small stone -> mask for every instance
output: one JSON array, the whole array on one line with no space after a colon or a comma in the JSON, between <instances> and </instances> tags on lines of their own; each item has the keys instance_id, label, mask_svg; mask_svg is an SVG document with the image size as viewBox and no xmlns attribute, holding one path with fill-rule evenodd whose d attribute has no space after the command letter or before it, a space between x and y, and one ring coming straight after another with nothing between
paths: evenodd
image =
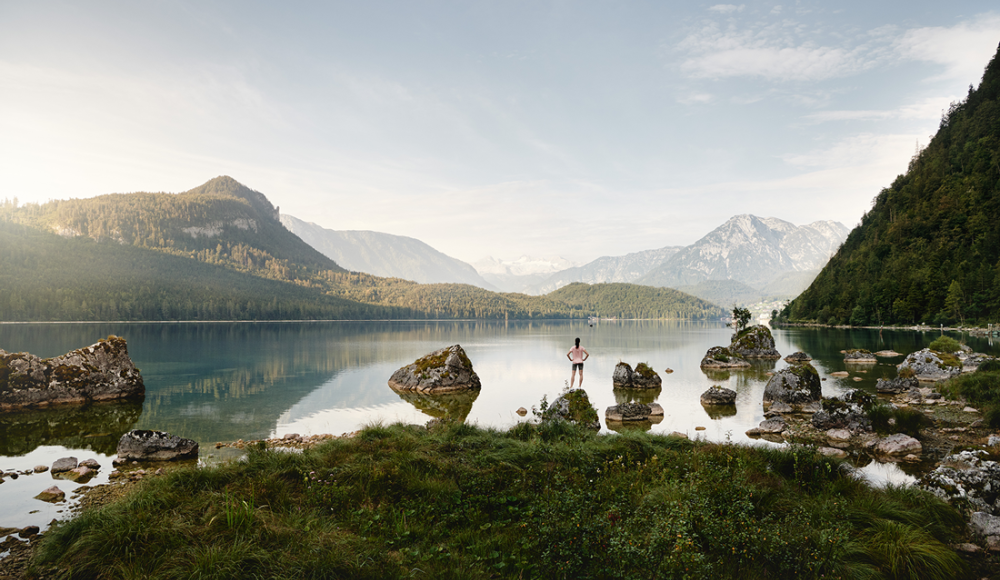
<instances>
[{"instance_id":1,"label":"small stone","mask_svg":"<svg viewBox=\"0 0 1000 580\"><path fill-rule=\"evenodd\" d=\"M81 461L79 465L81 466L85 466L91 469L99 470L101 467L98 461L92 458L88 458L88 459Z\"/></svg>"},{"instance_id":2,"label":"small stone","mask_svg":"<svg viewBox=\"0 0 1000 580\"><path fill-rule=\"evenodd\" d=\"M82 465L76 468L60 474L61 478L80 483L84 483L92 478L96 472L96 471L86 466Z\"/></svg>"},{"instance_id":3,"label":"small stone","mask_svg":"<svg viewBox=\"0 0 1000 580\"><path fill-rule=\"evenodd\" d=\"M48 471L49 467L45 465L36 465L33 469L34 473L43 473L47 471Z\"/></svg>"},{"instance_id":4,"label":"small stone","mask_svg":"<svg viewBox=\"0 0 1000 580\"><path fill-rule=\"evenodd\" d=\"M36 496L35 499L52 503L63 501L65 498L65 492L56 486L51 486Z\"/></svg>"},{"instance_id":5,"label":"small stone","mask_svg":"<svg viewBox=\"0 0 1000 580\"><path fill-rule=\"evenodd\" d=\"M675 431L671 433L670 432L670 436L683 438L688 440L688 436L684 433L683 433Z\"/></svg>"},{"instance_id":6,"label":"small stone","mask_svg":"<svg viewBox=\"0 0 1000 580\"><path fill-rule=\"evenodd\" d=\"M702 426L696 426L695 429L697 431L702 431L706 430L706 427Z\"/></svg>"},{"instance_id":7,"label":"small stone","mask_svg":"<svg viewBox=\"0 0 1000 580\"><path fill-rule=\"evenodd\" d=\"M793 407L787 403L780 401L776 401L769 406L769 411L776 413L790 413L794 411Z\"/></svg>"},{"instance_id":8,"label":"small stone","mask_svg":"<svg viewBox=\"0 0 1000 580\"><path fill-rule=\"evenodd\" d=\"M849 373L845 371L839 371L831 373L830 372L830 376L837 378L845 378L849 376Z\"/></svg>"},{"instance_id":9,"label":"small stone","mask_svg":"<svg viewBox=\"0 0 1000 580\"><path fill-rule=\"evenodd\" d=\"M519 416L525 416L527 413L527 409L522 406L517 409L516 412Z\"/></svg>"},{"instance_id":10,"label":"small stone","mask_svg":"<svg viewBox=\"0 0 1000 580\"><path fill-rule=\"evenodd\" d=\"M746 431L745 434L750 437L758 437L764 433L759 427L755 427Z\"/></svg>"},{"instance_id":11,"label":"small stone","mask_svg":"<svg viewBox=\"0 0 1000 580\"><path fill-rule=\"evenodd\" d=\"M979 411L973 407L967 406L963 408L963 412L970 413L979 413Z\"/></svg>"},{"instance_id":12,"label":"small stone","mask_svg":"<svg viewBox=\"0 0 1000 580\"><path fill-rule=\"evenodd\" d=\"M969 554L974 554L978 553L982 550L978 545L971 543L960 543L952 546L955 550L961 552Z\"/></svg>"},{"instance_id":13,"label":"small stone","mask_svg":"<svg viewBox=\"0 0 1000 580\"><path fill-rule=\"evenodd\" d=\"M287 433L289 434L285 434L282 438L283 441L294 440L299 440L300 438L299 434L295 433Z\"/></svg>"},{"instance_id":14,"label":"small stone","mask_svg":"<svg viewBox=\"0 0 1000 580\"><path fill-rule=\"evenodd\" d=\"M863 380L862 377L860 377L856 376L852 378L853 381L858 382Z\"/></svg>"},{"instance_id":15,"label":"small stone","mask_svg":"<svg viewBox=\"0 0 1000 580\"><path fill-rule=\"evenodd\" d=\"M22 538L29 538L32 536L37 535L40 531L40 526L30 525L32 526L27 526L19 530L18 535Z\"/></svg>"},{"instance_id":16,"label":"small stone","mask_svg":"<svg viewBox=\"0 0 1000 580\"><path fill-rule=\"evenodd\" d=\"M919 462L921 459L917 456L913 454L907 454L903 459L908 462Z\"/></svg>"},{"instance_id":17,"label":"small stone","mask_svg":"<svg viewBox=\"0 0 1000 580\"><path fill-rule=\"evenodd\" d=\"M74 457L67 457L65 458L61 458L55 461L51 467L52 473L57 473L69 471L76 468L78 465L78 460Z\"/></svg>"},{"instance_id":18,"label":"small stone","mask_svg":"<svg viewBox=\"0 0 1000 580\"><path fill-rule=\"evenodd\" d=\"M820 447L816 450L823 455L842 459L848 457L848 453L844 450L830 447Z\"/></svg>"},{"instance_id":19,"label":"small stone","mask_svg":"<svg viewBox=\"0 0 1000 580\"><path fill-rule=\"evenodd\" d=\"M847 429L831 429L826 432L826 436L830 439L836 441L846 441L851 439L852 435L851 431Z\"/></svg>"},{"instance_id":20,"label":"small stone","mask_svg":"<svg viewBox=\"0 0 1000 580\"><path fill-rule=\"evenodd\" d=\"M666 368L664 371L665 374L670 374L674 372L673 369L669 368Z\"/></svg>"},{"instance_id":21,"label":"small stone","mask_svg":"<svg viewBox=\"0 0 1000 580\"><path fill-rule=\"evenodd\" d=\"M761 422L759 426L762 433L781 433L787 429L787 425L782 418L778 417L778 418L767 419Z\"/></svg>"}]
</instances>

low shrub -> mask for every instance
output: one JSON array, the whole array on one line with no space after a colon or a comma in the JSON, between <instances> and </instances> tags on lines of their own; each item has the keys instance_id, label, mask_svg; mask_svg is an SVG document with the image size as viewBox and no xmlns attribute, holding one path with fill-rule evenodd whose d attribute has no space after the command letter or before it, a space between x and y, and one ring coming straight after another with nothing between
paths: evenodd
<instances>
[{"instance_id":1,"label":"low shrub","mask_svg":"<svg viewBox=\"0 0 1000 580\"><path fill-rule=\"evenodd\" d=\"M961 347L960 343L956 340L948 336L942 335L930 343L929 348L934 351L940 353L953 353L959 351Z\"/></svg>"}]
</instances>

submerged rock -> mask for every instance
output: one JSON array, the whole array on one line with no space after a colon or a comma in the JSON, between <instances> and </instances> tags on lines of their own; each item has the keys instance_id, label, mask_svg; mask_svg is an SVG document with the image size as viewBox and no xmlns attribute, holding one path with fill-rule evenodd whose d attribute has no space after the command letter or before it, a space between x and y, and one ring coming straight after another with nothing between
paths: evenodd
<instances>
[{"instance_id":1,"label":"submerged rock","mask_svg":"<svg viewBox=\"0 0 1000 580\"><path fill-rule=\"evenodd\" d=\"M815 412L821 409L820 403L822 390L818 372L808 362L791 366L776 373L767 382L763 396L763 403L766 408L776 402L781 402L790 406L794 411L807 412Z\"/></svg>"},{"instance_id":2,"label":"submerged rock","mask_svg":"<svg viewBox=\"0 0 1000 580\"><path fill-rule=\"evenodd\" d=\"M748 368L751 366L748 361L734 353L726 347L717 346L709 349L699 365L704 369L717 369Z\"/></svg>"},{"instance_id":3,"label":"submerged rock","mask_svg":"<svg viewBox=\"0 0 1000 580\"><path fill-rule=\"evenodd\" d=\"M76 404L143 397L145 390L141 375L129 357L125 339L115 336L110 336L90 346L50 359L43 359L28 353L9 353L0 349L0 410L5 410L62 404Z\"/></svg>"},{"instance_id":4,"label":"submerged rock","mask_svg":"<svg viewBox=\"0 0 1000 580\"><path fill-rule=\"evenodd\" d=\"M198 443L190 439L178 437L162 431L142 430L132 430L122 436L118 443L117 452L117 460L152 461L166 461L197 458L199 451Z\"/></svg>"},{"instance_id":5,"label":"submerged rock","mask_svg":"<svg viewBox=\"0 0 1000 580\"><path fill-rule=\"evenodd\" d=\"M389 387L396 391L412 391L429 394L468 390L477 390L481 388L481 382L464 350L460 345L454 345L433 352L418 359L413 363L395 371L388 381Z\"/></svg>"},{"instance_id":6,"label":"submerged rock","mask_svg":"<svg viewBox=\"0 0 1000 580\"><path fill-rule=\"evenodd\" d=\"M769 359L775 360L780 358L780 354L775 349L775 342L769 329L762 325L756 325L747 328L733 336L729 350L741 357L746 358Z\"/></svg>"}]
</instances>

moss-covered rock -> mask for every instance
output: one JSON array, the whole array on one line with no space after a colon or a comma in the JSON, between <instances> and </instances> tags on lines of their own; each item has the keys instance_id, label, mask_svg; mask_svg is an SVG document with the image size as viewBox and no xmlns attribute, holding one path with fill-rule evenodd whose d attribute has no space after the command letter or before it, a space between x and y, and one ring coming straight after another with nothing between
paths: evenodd
<instances>
[{"instance_id":1,"label":"moss-covered rock","mask_svg":"<svg viewBox=\"0 0 1000 580\"><path fill-rule=\"evenodd\" d=\"M468 356L460 345L455 345L432 352L418 359L413 363L397 370L388 381L389 387L398 392L412 391L427 394L443 393L470 390L477 390L481 388L481 382Z\"/></svg>"},{"instance_id":2,"label":"moss-covered rock","mask_svg":"<svg viewBox=\"0 0 1000 580\"><path fill-rule=\"evenodd\" d=\"M775 348L775 342L768 327L761 325L754 325L734 334L729 350L734 353L744 358L770 359L774 360L779 359L780 355Z\"/></svg>"},{"instance_id":3,"label":"moss-covered rock","mask_svg":"<svg viewBox=\"0 0 1000 580\"><path fill-rule=\"evenodd\" d=\"M578 388L564 393L549 405L542 414L543 420L561 419L575 423L594 430L600 430L600 424L597 411L592 405L586 392Z\"/></svg>"},{"instance_id":4,"label":"moss-covered rock","mask_svg":"<svg viewBox=\"0 0 1000 580\"><path fill-rule=\"evenodd\" d=\"M922 382L935 382L945 380L958 375L962 373L962 363L954 354L938 353L929 349L922 350L909 354L897 368L900 373L905 372L909 375L909 371L903 371L903 369L911 369L917 379Z\"/></svg>"},{"instance_id":5,"label":"moss-covered rock","mask_svg":"<svg viewBox=\"0 0 1000 580\"><path fill-rule=\"evenodd\" d=\"M793 411L814 412L820 410L822 389L819 374L811 364L803 363L793 365L774 374L767 382L763 396L763 403L766 409L773 403L779 402L789 405Z\"/></svg>"},{"instance_id":6,"label":"moss-covered rock","mask_svg":"<svg viewBox=\"0 0 1000 580\"><path fill-rule=\"evenodd\" d=\"M28 353L10 353L0 350L0 409L7 410L62 404L80 404L93 402L143 398L145 390L141 374L129 357L125 339L115 336L110 336L90 346L50 359L43 359Z\"/></svg>"},{"instance_id":7,"label":"moss-covered rock","mask_svg":"<svg viewBox=\"0 0 1000 580\"><path fill-rule=\"evenodd\" d=\"M640 362L636 366L632 376L632 388L653 389L657 389L661 387L662 383L661 377L646 363Z\"/></svg>"},{"instance_id":8,"label":"moss-covered rock","mask_svg":"<svg viewBox=\"0 0 1000 580\"><path fill-rule=\"evenodd\" d=\"M847 349L844 354L844 363L876 363L877 361L876 355L865 349Z\"/></svg>"},{"instance_id":9,"label":"moss-covered rock","mask_svg":"<svg viewBox=\"0 0 1000 580\"><path fill-rule=\"evenodd\" d=\"M748 368L751 366L749 362L726 347L717 346L709 349L706 353L701 362L701 368L706 369Z\"/></svg>"}]
</instances>

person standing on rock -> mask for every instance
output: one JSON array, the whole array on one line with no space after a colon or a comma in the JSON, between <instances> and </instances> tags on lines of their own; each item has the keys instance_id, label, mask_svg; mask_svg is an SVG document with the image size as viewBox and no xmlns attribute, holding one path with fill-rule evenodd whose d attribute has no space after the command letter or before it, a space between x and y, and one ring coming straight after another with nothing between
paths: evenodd
<instances>
[{"instance_id":1,"label":"person standing on rock","mask_svg":"<svg viewBox=\"0 0 1000 580\"><path fill-rule=\"evenodd\" d=\"M583 362L589 358L589 353L580 346L580 338L575 338L575 346L566 354L572 364L572 373L570 385L571 390L576 380L577 371L579 371L579 385L582 389L583 375Z\"/></svg>"}]
</instances>

